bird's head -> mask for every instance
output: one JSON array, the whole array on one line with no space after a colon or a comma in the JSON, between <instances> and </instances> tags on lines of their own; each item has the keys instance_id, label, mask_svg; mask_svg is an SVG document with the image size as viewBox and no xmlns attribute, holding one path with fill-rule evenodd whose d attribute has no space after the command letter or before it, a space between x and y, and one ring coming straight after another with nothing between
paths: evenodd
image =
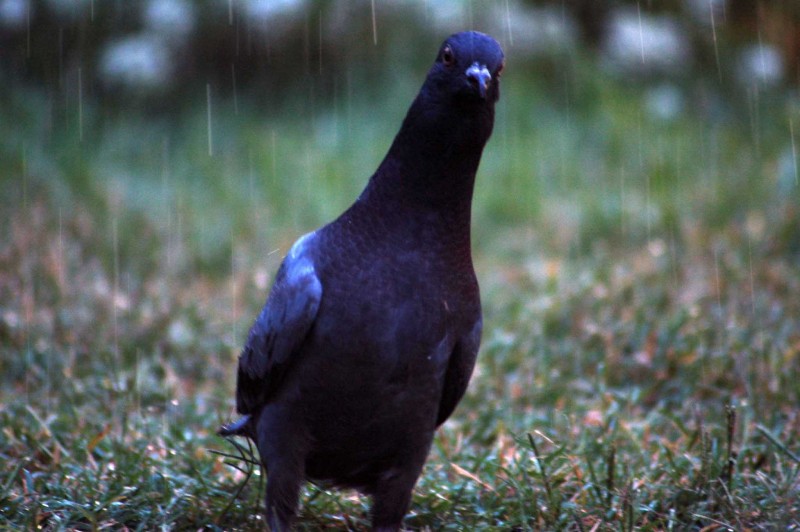
<instances>
[{"instance_id":1,"label":"bird's head","mask_svg":"<svg viewBox=\"0 0 800 532\"><path fill-rule=\"evenodd\" d=\"M408 112L387 156L376 174L376 182L393 184L392 194L404 194L429 201L461 201L466 208L461 210L468 216L474 180L483 149L493 130L495 105L499 98L499 78L504 68L504 54L498 42L488 35L473 31L453 34L443 42L424 83ZM394 175L398 179L390 179L387 175Z\"/></svg>"},{"instance_id":2,"label":"bird's head","mask_svg":"<svg viewBox=\"0 0 800 532\"><path fill-rule=\"evenodd\" d=\"M428 76L428 82L433 82L439 95L449 95L461 100L483 101L493 103L499 99L499 79L505 64L504 55L499 43L489 35L474 31L467 31L452 35L445 40L440 48L435 62Z\"/></svg>"}]
</instances>

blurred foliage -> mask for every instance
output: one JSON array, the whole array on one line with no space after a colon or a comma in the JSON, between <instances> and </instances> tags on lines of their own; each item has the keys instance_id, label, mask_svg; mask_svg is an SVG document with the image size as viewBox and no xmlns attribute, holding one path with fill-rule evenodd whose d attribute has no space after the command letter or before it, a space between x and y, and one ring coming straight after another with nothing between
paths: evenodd
<instances>
[{"instance_id":1,"label":"blurred foliage","mask_svg":"<svg viewBox=\"0 0 800 532\"><path fill-rule=\"evenodd\" d=\"M735 63L735 51L746 44L763 43L776 47L786 60L788 80L796 80L800 63L800 8L795 1L672 0L663 2L620 0L614 2L537 0L513 2L442 2L435 5L415 0L386 2L302 0L278 2L239 0L104 2L49 0L8 0L4 11L18 14L0 17L0 70L8 83L24 81L54 92L75 93L80 82L83 97L100 99L107 106L129 107L132 92L101 73L104 54L115 44L131 37L147 37L162 47L170 62L166 84L146 94L146 108L169 109L208 83L222 94L281 95L301 91L316 101L328 101L344 86L379 90L398 75L393 68L402 62L424 67L434 54L430 53L446 34L470 27L495 34L515 60L537 64L560 60L558 46L539 50L530 41L546 38L548 20L554 14L563 19L564 29L576 28L576 41L566 40L568 51L586 50L597 57L613 29L612 19L617 12L635 12L641 17L666 15L679 22L693 53L681 70L692 77L711 77ZM140 65L147 57L133 61Z\"/></svg>"}]
</instances>

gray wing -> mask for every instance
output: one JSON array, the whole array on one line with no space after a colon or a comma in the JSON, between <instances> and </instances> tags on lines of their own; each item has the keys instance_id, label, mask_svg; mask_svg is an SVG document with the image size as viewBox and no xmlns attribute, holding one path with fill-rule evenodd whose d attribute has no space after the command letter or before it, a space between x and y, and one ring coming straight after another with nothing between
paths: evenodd
<instances>
[{"instance_id":1,"label":"gray wing","mask_svg":"<svg viewBox=\"0 0 800 532\"><path fill-rule=\"evenodd\" d=\"M444 423L452 413L466 391L477 357L482 329L482 319L479 317L468 334L459 339L454 348L450 358L445 376L445 381L436 421L437 427Z\"/></svg>"},{"instance_id":2,"label":"gray wing","mask_svg":"<svg viewBox=\"0 0 800 532\"><path fill-rule=\"evenodd\" d=\"M247 342L239 358L237 388L237 410L243 414L250 414L268 402L281 385L286 369L291 365L293 356L304 341L316 318L322 294L322 286L307 251L313 243L314 232L299 239L282 263L271 291L263 309L250 330Z\"/></svg>"}]
</instances>

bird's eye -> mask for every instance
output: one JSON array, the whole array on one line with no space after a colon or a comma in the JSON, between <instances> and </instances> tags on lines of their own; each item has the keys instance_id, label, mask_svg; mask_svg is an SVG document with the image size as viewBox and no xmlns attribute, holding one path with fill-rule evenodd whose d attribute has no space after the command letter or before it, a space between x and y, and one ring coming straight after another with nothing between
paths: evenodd
<instances>
[{"instance_id":1,"label":"bird's eye","mask_svg":"<svg viewBox=\"0 0 800 532\"><path fill-rule=\"evenodd\" d=\"M452 66L455 62L455 57L452 48L448 45L443 48L442 54L442 61L445 66Z\"/></svg>"},{"instance_id":2,"label":"bird's eye","mask_svg":"<svg viewBox=\"0 0 800 532\"><path fill-rule=\"evenodd\" d=\"M496 78L500 78L505 68L505 61L503 61L497 70L495 76Z\"/></svg>"}]
</instances>

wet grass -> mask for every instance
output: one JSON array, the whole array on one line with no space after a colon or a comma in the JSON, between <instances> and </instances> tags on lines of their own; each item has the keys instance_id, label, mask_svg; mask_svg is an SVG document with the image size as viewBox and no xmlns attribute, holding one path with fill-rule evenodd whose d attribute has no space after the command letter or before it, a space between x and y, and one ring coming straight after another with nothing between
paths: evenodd
<instances>
[{"instance_id":1,"label":"wet grass","mask_svg":"<svg viewBox=\"0 0 800 532\"><path fill-rule=\"evenodd\" d=\"M484 300L485 330L479 364L467 396L436 439L405 525L415 529L568 529L572 530L797 529L800 525L800 387L800 219L788 121L798 112L761 97L759 114L711 116L694 109L666 123L647 114L644 97L600 79L573 81L584 93L561 98L536 85L508 87L479 177L475 209L475 255ZM174 117L106 116L86 104L81 140L72 107L11 94L15 135L2 137L2 247L0 251L0 527L91 530L103 528L259 529L262 480L245 443L220 440L213 431L232 414L235 358L284 251L299 234L332 217L351 201L383 154L410 96L397 96L379 121L365 104L288 116L256 114L255 103L221 101L213 107L211 154L205 108L199 104ZM368 501L360 496L308 486L299 528L366 528Z\"/></svg>"}]
</instances>

